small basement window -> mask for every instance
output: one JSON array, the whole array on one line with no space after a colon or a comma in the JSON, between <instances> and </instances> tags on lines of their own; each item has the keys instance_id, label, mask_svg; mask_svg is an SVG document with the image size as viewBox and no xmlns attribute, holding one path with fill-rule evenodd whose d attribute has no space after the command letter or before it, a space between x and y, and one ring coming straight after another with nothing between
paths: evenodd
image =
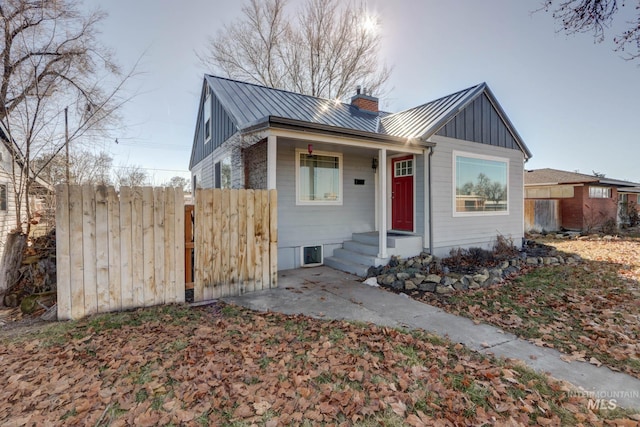
<instances>
[{"instance_id":1,"label":"small basement window","mask_svg":"<svg viewBox=\"0 0 640 427\"><path fill-rule=\"evenodd\" d=\"M316 246L305 246L301 247L301 267L310 267L319 266L323 264L323 245L318 245Z\"/></svg>"}]
</instances>

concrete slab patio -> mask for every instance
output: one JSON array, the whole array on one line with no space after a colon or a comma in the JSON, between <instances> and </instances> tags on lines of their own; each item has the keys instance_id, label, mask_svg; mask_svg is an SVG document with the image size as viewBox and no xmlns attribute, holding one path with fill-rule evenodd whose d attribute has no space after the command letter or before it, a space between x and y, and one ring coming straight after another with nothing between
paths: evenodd
<instances>
[{"instance_id":1,"label":"concrete slab patio","mask_svg":"<svg viewBox=\"0 0 640 427\"><path fill-rule=\"evenodd\" d=\"M381 289L363 284L361 278L326 267L282 271L279 275L278 288L250 293L241 296L224 298L223 300L255 310L307 315L315 318L349 320L375 323L379 325L414 329L418 328L448 337L451 341L462 344L476 351L500 357L518 359L537 371L547 373L556 378L567 381L588 393L593 393L594 399L614 400L617 406L633 409L640 409L640 380L624 374L583 362L566 362L560 359L561 353L553 349L540 347L497 328L484 324L474 324L471 320L447 313L440 309Z\"/></svg>"}]
</instances>

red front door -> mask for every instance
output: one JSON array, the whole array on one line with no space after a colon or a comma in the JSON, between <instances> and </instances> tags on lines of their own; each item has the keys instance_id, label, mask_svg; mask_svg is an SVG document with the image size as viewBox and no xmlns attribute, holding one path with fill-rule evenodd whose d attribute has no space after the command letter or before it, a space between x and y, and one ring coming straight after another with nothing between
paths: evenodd
<instances>
[{"instance_id":1,"label":"red front door","mask_svg":"<svg viewBox=\"0 0 640 427\"><path fill-rule=\"evenodd\" d=\"M413 221L413 183L414 165L413 156L397 158L392 159L392 229L413 232L414 228Z\"/></svg>"}]
</instances>

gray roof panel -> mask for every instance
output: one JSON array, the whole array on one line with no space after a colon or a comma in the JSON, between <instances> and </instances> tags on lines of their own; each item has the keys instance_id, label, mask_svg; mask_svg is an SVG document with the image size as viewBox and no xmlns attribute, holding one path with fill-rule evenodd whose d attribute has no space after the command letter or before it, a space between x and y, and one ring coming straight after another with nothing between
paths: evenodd
<instances>
[{"instance_id":1,"label":"gray roof panel","mask_svg":"<svg viewBox=\"0 0 640 427\"><path fill-rule=\"evenodd\" d=\"M487 85L483 83L466 89L430 102L398 113L392 114L381 119L381 126L384 132L397 136L411 138L415 138L429 136L437 131L450 118L456 113L470 100Z\"/></svg>"},{"instance_id":2,"label":"gray roof panel","mask_svg":"<svg viewBox=\"0 0 640 427\"><path fill-rule=\"evenodd\" d=\"M375 132L377 125L377 114L363 111L348 104L334 101L256 85L212 76L205 76L213 92L221 101L240 129L244 129L262 119L271 116L356 130L371 132Z\"/></svg>"},{"instance_id":3,"label":"gray roof panel","mask_svg":"<svg viewBox=\"0 0 640 427\"><path fill-rule=\"evenodd\" d=\"M283 119L346 130L371 133L386 137L416 139L425 140L437 132L460 111L481 94L486 93L493 99L492 95L486 84L482 83L422 105L398 113L370 112L343 102L315 97L209 75L205 75L206 81L240 131L246 130L265 123L274 118ZM526 157L531 157L530 153L509 122L509 127ZM504 120L508 122L506 116L502 114Z\"/></svg>"}]
</instances>

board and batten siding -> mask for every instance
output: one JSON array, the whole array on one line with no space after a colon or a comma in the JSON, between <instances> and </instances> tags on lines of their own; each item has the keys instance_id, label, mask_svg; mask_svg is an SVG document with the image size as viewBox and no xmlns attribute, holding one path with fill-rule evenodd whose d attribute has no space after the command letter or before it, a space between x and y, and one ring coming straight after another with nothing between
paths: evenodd
<instances>
[{"instance_id":1,"label":"board and batten siding","mask_svg":"<svg viewBox=\"0 0 640 427\"><path fill-rule=\"evenodd\" d=\"M439 256L447 256L452 248L459 247L465 248L474 247L489 248L495 241L498 234L511 239L517 247L521 246L524 229L523 185L524 155L519 149L511 149L465 141L439 136L435 136L431 139L436 143L432 159L433 247L432 254ZM509 160L508 192L509 214L490 215L453 216L454 183L453 168L453 151L504 158Z\"/></svg>"},{"instance_id":2,"label":"board and batten siding","mask_svg":"<svg viewBox=\"0 0 640 427\"><path fill-rule=\"evenodd\" d=\"M193 168L213 153L213 151L219 147L234 134L237 132L237 127L213 93L207 98L204 93L204 88L201 98L201 102L198 114L194 139L193 149L190 162L191 168ZM205 143L204 132L204 107L206 102L209 102L211 107L211 139Z\"/></svg>"},{"instance_id":3,"label":"board and batten siding","mask_svg":"<svg viewBox=\"0 0 640 427\"><path fill-rule=\"evenodd\" d=\"M300 246L324 245L324 257L331 256L334 249L341 247L343 242L351 239L352 233L373 231L375 227L375 177L371 164L373 155L368 155L360 149L319 144L313 143L314 151L334 152L343 154L343 204L339 206L296 206L295 149L307 149L307 142L298 142L279 139L277 150L277 163L276 184L278 191L278 270L300 267ZM354 179L365 179L365 185L354 185Z\"/></svg>"},{"instance_id":4,"label":"board and batten siding","mask_svg":"<svg viewBox=\"0 0 640 427\"><path fill-rule=\"evenodd\" d=\"M441 129L437 133L437 135L447 137L517 150L520 149L516 141L499 114L487 96L484 93L461 111Z\"/></svg>"}]
</instances>

